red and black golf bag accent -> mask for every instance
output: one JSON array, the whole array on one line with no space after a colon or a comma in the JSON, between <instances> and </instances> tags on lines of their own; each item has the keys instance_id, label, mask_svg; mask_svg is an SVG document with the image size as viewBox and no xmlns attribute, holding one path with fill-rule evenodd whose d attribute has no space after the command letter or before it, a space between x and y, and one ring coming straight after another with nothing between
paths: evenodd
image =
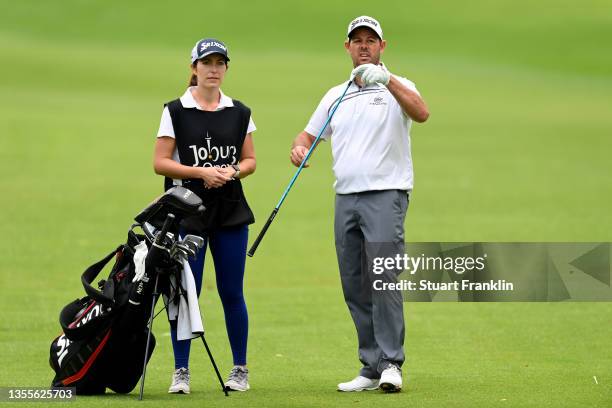
<instances>
[{"instance_id":1,"label":"red and black golf bag accent","mask_svg":"<svg viewBox=\"0 0 612 408\"><path fill-rule=\"evenodd\" d=\"M130 232L127 243L121 246L85 271L82 276L82 283L88 296L76 300L65 306L60 314L60 324L64 332L52 342L50 352L50 363L56 374L51 385L55 387L76 387L76 394L104 394L106 387L117 393L130 393L138 383L144 362L144 351L146 347L148 314L150 309L153 289L150 277L148 282L131 283L135 273L135 267L133 261L134 247L143 237ZM115 262L107 279L99 282L97 290L90 285L114 256ZM155 346L155 340L152 334L146 361L150 359Z\"/></svg>"},{"instance_id":2,"label":"red and black golf bag accent","mask_svg":"<svg viewBox=\"0 0 612 408\"><path fill-rule=\"evenodd\" d=\"M177 253L185 252L191 255L195 255L195 247L190 253L183 242L178 242L180 223L193 216L199 216L204 210L201 199L190 191L182 187L175 187L167 192L137 215L128 235L128 240L101 260L87 268L80 278L87 296L67 304L60 313L60 322L63 332L53 340L50 349L50 365L55 372L52 387L76 387L76 394L102 394L108 388L117 393L129 393L135 388L155 348L155 339L148 329L155 302L159 297L159 292L166 292L170 274L180 276L181 265L171 255L173 249ZM136 272L134 261L135 247L143 241L147 244L148 251L145 261L145 271L140 280L133 282ZM114 264L107 278L99 282L96 289L91 284L114 257ZM133 229L140 226L145 235L136 234Z\"/></svg>"}]
</instances>

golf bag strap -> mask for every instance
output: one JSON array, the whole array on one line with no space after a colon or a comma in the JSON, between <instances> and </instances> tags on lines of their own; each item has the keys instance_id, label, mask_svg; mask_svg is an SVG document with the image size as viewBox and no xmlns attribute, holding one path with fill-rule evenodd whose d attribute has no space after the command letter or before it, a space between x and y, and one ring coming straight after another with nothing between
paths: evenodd
<instances>
[{"instance_id":1,"label":"golf bag strap","mask_svg":"<svg viewBox=\"0 0 612 408\"><path fill-rule=\"evenodd\" d=\"M123 244L109 254L103 259L87 268L81 277L82 284L87 295L93 299L105 305L114 305L114 283L113 279L107 279L102 292L90 285L96 278L106 265L117 253L123 246Z\"/></svg>"}]
</instances>

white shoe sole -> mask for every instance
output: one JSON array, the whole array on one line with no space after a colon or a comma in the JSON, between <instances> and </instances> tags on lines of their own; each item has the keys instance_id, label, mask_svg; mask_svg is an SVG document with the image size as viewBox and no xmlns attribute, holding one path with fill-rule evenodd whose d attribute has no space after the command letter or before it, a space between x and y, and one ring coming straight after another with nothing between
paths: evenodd
<instances>
[{"instance_id":1,"label":"white shoe sole","mask_svg":"<svg viewBox=\"0 0 612 408\"><path fill-rule=\"evenodd\" d=\"M340 392L352 392L371 391L376 390L379 388L377 387L372 387L374 388L369 388L351 389L342 389L338 388L337 391Z\"/></svg>"},{"instance_id":2,"label":"white shoe sole","mask_svg":"<svg viewBox=\"0 0 612 408\"><path fill-rule=\"evenodd\" d=\"M377 384L370 387L357 388L353 389L343 388L339 386L337 387L337 391L342 392L353 392L370 391L377 390L379 387L379 385Z\"/></svg>"},{"instance_id":3,"label":"white shoe sole","mask_svg":"<svg viewBox=\"0 0 612 408\"><path fill-rule=\"evenodd\" d=\"M168 393L171 394L190 394L190 391L185 391L181 389L182 390L169 390Z\"/></svg>"},{"instance_id":4,"label":"white shoe sole","mask_svg":"<svg viewBox=\"0 0 612 408\"><path fill-rule=\"evenodd\" d=\"M168 391L169 394L190 394L190 390L189 387L181 386L182 387L170 388Z\"/></svg>"},{"instance_id":5,"label":"white shoe sole","mask_svg":"<svg viewBox=\"0 0 612 408\"><path fill-rule=\"evenodd\" d=\"M250 389L250 385L247 383L246 387L241 386L237 383L228 381L224 384L227 391L235 391L244 392Z\"/></svg>"}]
</instances>

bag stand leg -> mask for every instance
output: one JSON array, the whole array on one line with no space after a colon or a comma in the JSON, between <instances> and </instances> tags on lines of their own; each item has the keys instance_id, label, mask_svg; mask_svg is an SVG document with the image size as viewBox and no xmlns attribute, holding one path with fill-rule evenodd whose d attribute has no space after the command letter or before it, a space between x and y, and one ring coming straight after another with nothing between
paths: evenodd
<instances>
[{"instance_id":1,"label":"bag stand leg","mask_svg":"<svg viewBox=\"0 0 612 408\"><path fill-rule=\"evenodd\" d=\"M147 337L147 342L145 350L144 360L140 388L139 400L143 400L144 386L146 374L147 357L149 350L150 338L152 331L156 301L159 295L158 290L159 274L157 274L154 286L153 295L153 299L150 316L148 324L149 329ZM215 372L225 396L229 396L228 392L224 384L220 373L213 356L203 334L200 335L200 336Z\"/></svg>"},{"instance_id":2,"label":"bag stand leg","mask_svg":"<svg viewBox=\"0 0 612 408\"><path fill-rule=\"evenodd\" d=\"M211 352L203 334L201 334L200 337L204 345L209 357L221 386L222 390L227 398L228 395L229 396L226 388L224 384L221 376L217 366Z\"/></svg>"},{"instance_id":3,"label":"bag stand leg","mask_svg":"<svg viewBox=\"0 0 612 408\"><path fill-rule=\"evenodd\" d=\"M145 350L143 368L141 380L140 389L139 400L143 400L144 385L145 381L147 361L147 357L149 352L150 339L152 331L154 315L155 307L157 298L159 295L157 292L158 290L159 274L156 274L156 276L153 293L153 301L151 307L151 311L148 325L149 329L147 336L147 341Z\"/></svg>"}]
</instances>

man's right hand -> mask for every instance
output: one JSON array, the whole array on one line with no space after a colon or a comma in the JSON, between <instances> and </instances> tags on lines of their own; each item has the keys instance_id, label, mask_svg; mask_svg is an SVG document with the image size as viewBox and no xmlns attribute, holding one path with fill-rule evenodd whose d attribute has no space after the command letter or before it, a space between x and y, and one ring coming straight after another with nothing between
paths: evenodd
<instances>
[{"instance_id":1,"label":"man's right hand","mask_svg":"<svg viewBox=\"0 0 612 408\"><path fill-rule=\"evenodd\" d=\"M294 147L291 151L291 155L290 156L291 161L294 166L299 167L304 159L309 149L304 146L300 145ZM309 167L309 163L305 163L304 167Z\"/></svg>"},{"instance_id":2,"label":"man's right hand","mask_svg":"<svg viewBox=\"0 0 612 408\"><path fill-rule=\"evenodd\" d=\"M217 188L222 186L232 179L229 177L222 172L221 172L219 168L213 167L202 167L200 171L200 177L204 182L205 188Z\"/></svg>"}]
</instances>

